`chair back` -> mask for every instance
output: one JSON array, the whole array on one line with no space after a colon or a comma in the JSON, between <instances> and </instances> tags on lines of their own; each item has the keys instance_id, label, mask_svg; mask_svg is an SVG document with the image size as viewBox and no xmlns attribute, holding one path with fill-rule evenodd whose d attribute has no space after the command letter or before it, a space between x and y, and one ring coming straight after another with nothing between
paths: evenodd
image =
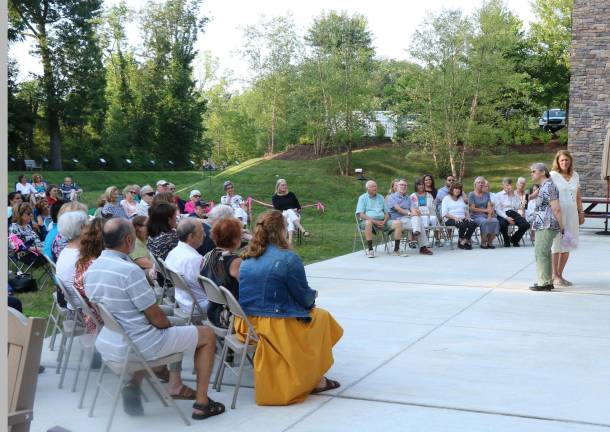
<instances>
[{"instance_id":1,"label":"chair back","mask_svg":"<svg viewBox=\"0 0 610 432\"><path fill-rule=\"evenodd\" d=\"M85 316L90 318L94 324L98 333L103 325L99 320L97 316L94 312L89 306L89 305L82 296L80 292L76 289L74 289L76 295L81 303L82 312Z\"/></svg>"},{"instance_id":2,"label":"chair back","mask_svg":"<svg viewBox=\"0 0 610 432\"><path fill-rule=\"evenodd\" d=\"M59 288L63 295L66 302L72 306L72 308L79 318L82 318L80 313L79 310L81 307L81 305L76 305L74 301L74 300L70 294L62 281L59 277L55 277L54 279L55 283ZM76 289L73 290L76 292Z\"/></svg>"},{"instance_id":3,"label":"chair back","mask_svg":"<svg viewBox=\"0 0 610 432\"><path fill-rule=\"evenodd\" d=\"M129 338L120 324L116 320L112 314L111 314L103 303L93 303L99 313L101 318L104 322L104 326L109 330L119 334L125 339L128 340Z\"/></svg>"},{"instance_id":4,"label":"chair back","mask_svg":"<svg viewBox=\"0 0 610 432\"><path fill-rule=\"evenodd\" d=\"M165 281L169 281L171 279L170 278L167 272L167 268L163 259L159 257L157 257L152 254L150 254L152 258L155 263L157 271L161 273Z\"/></svg>"},{"instance_id":5,"label":"chair back","mask_svg":"<svg viewBox=\"0 0 610 432\"><path fill-rule=\"evenodd\" d=\"M243 320L247 325L249 332L248 338L258 342L258 337L255 330L253 326L249 320L243 309L239 303L228 289L222 286L218 286L224 295L227 301L227 305L231 314Z\"/></svg>"},{"instance_id":6,"label":"chair back","mask_svg":"<svg viewBox=\"0 0 610 432\"><path fill-rule=\"evenodd\" d=\"M206 312L202 310L190 286L186 282L182 276L165 266L165 270L175 289L188 293L190 297L192 304L190 314L192 319L193 314L207 316ZM197 310L197 312L194 311Z\"/></svg>"},{"instance_id":7,"label":"chair back","mask_svg":"<svg viewBox=\"0 0 610 432\"><path fill-rule=\"evenodd\" d=\"M199 283L208 298L209 301L223 305L227 305L227 301L224 295L216 283L210 279L200 275L198 278Z\"/></svg>"},{"instance_id":8,"label":"chair back","mask_svg":"<svg viewBox=\"0 0 610 432\"><path fill-rule=\"evenodd\" d=\"M14 309L8 307L8 355L7 359L8 373L8 420L9 430L20 431L29 431L29 425L33 416L33 409L39 369L42 346L44 336L45 320L41 318L27 318Z\"/></svg>"},{"instance_id":9,"label":"chair back","mask_svg":"<svg viewBox=\"0 0 610 432\"><path fill-rule=\"evenodd\" d=\"M56 273L56 264L45 254L43 254L43 255L46 260L48 265L51 270L52 273L55 277Z\"/></svg>"}]
</instances>

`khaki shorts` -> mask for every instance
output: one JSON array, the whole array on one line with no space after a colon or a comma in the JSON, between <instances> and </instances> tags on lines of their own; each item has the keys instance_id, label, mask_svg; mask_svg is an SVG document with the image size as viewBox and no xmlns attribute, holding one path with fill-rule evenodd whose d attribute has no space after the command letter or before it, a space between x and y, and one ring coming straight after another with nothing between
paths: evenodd
<instances>
[{"instance_id":1,"label":"khaki shorts","mask_svg":"<svg viewBox=\"0 0 610 432\"><path fill-rule=\"evenodd\" d=\"M152 360L168 356L177 353L182 353L196 349L198 341L198 331L196 326L192 325L186 326L179 326L166 329L165 342L153 356L146 360Z\"/></svg>"}]
</instances>

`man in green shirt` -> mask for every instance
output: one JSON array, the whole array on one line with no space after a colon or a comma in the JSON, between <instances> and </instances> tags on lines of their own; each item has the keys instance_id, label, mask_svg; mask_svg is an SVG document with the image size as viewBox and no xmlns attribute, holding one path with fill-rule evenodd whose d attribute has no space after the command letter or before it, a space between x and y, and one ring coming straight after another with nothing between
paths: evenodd
<instances>
[{"instance_id":1,"label":"man in green shirt","mask_svg":"<svg viewBox=\"0 0 610 432\"><path fill-rule=\"evenodd\" d=\"M366 184L367 192L363 194L359 197L356 209L356 215L359 220L360 229L364 231L365 237L367 241L367 257L374 258L373 241L373 236L376 231L382 231L389 232L394 230L395 245L399 245L402 233L402 229L395 229L394 224L401 221L390 221L389 216L388 209L383 196L377 193L377 186L376 182L369 180ZM398 248L395 247L394 255L401 255Z\"/></svg>"}]
</instances>

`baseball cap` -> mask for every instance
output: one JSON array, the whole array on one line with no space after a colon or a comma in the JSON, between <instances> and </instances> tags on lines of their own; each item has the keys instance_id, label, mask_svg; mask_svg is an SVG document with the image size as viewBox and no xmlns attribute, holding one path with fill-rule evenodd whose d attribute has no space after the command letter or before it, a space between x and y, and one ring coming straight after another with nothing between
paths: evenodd
<instances>
[{"instance_id":1,"label":"baseball cap","mask_svg":"<svg viewBox=\"0 0 610 432\"><path fill-rule=\"evenodd\" d=\"M189 197L192 198L192 197L197 195L201 196L201 192L198 190L192 190Z\"/></svg>"},{"instance_id":2,"label":"baseball cap","mask_svg":"<svg viewBox=\"0 0 610 432\"><path fill-rule=\"evenodd\" d=\"M203 200L199 200L195 202L195 207L208 207L209 205L210 204Z\"/></svg>"},{"instance_id":3,"label":"baseball cap","mask_svg":"<svg viewBox=\"0 0 610 432\"><path fill-rule=\"evenodd\" d=\"M164 186L168 186L169 184L170 183L165 180L161 180L157 181L156 185L158 186L162 185Z\"/></svg>"}]
</instances>

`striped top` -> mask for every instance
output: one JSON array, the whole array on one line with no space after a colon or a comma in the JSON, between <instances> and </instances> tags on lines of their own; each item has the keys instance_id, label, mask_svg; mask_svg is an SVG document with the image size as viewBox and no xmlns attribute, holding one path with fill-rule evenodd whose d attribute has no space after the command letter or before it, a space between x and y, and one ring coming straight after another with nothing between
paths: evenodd
<instances>
[{"instance_id":1,"label":"striped top","mask_svg":"<svg viewBox=\"0 0 610 432\"><path fill-rule=\"evenodd\" d=\"M85 275L84 280L85 292L92 303L103 303L139 349L147 360L155 359L155 355L166 342L168 336L166 330L157 328L151 324L143 312L156 302L155 294L148 283L145 274L128 256L118 251L106 249L91 265ZM127 346L123 341L121 336L104 327L96 339L96 347L105 360L120 361L124 358Z\"/></svg>"}]
</instances>

